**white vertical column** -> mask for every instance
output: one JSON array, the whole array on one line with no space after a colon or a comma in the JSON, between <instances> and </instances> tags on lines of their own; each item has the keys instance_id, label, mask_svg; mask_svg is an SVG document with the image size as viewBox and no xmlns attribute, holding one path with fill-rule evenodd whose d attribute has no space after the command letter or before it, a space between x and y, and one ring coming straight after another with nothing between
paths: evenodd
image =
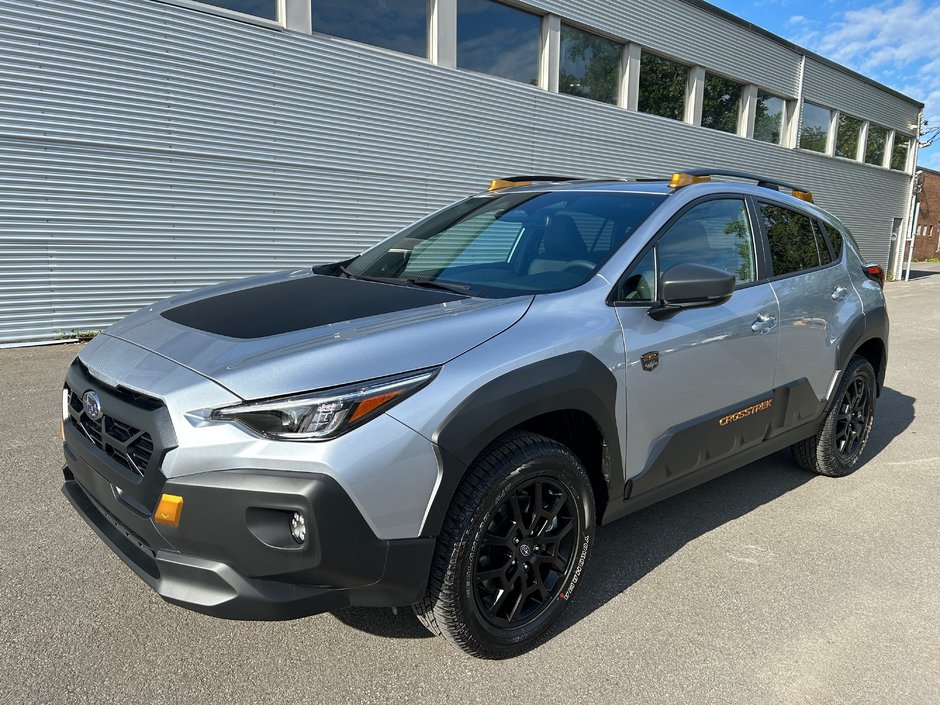
<instances>
[{"instance_id":1,"label":"white vertical column","mask_svg":"<svg viewBox=\"0 0 940 705\"><path fill-rule=\"evenodd\" d=\"M893 130L889 130L885 144L885 151L882 166L890 169L891 157L893 152L895 137L895 133Z\"/></svg>"},{"instance_id":2,"label":"white vertical column","mask_svg":"<svg viewBox=\"0 0 940 705\"><path fill-rule=\"evenodd\" d=\"M841 114L839 111L831 110L830 113L830 120L827 138L827 142L826 155L831 156L835 156L836 143L839 120Z\"/></svg>"},{"instance_id":3,"label":"white vertical column","mask_svg":"<svg viewBox=\"0 0 940 705\"><path fill-rule=\"evenodd\" d=\"M857 149L856 158L859 162L864 162L870 121L863 121L859 133L859 140Z\"/></svg>"},{"instance_id":4,"label":"white vertical column","mask_svg":"<svg viewBox=\"0 0 940 705\"><path fill-rule=\"evenodd\" d=\"M641 48L639 44L629 43L624 46L621 56L621 64L620 85L618 101L618 106L634 111L638 110L639 87L641 56Z\"/></svg>"},{"instance_id":5,"label":"white vertical column","mask_svg":"<svg viewBox=\"0 0 940 705\"><path fill-rule=\"evenodd\" d=\"M742 92L737 133L739 136L751 139L754 137L758 98L758 87L755 85L745 85Z\"/></svg>"},{"instance_id":6,"label":"white vertical column","mask_svg":"<svg viewBox=\"0 0 940 705\"><path fill-rule=\"evenodd\" d=\"M690 69L687 89L684 122L694 125L701 125L702 115L704 95L705 69L699 66L695 66Z\"/></svg>"},{"instance_id":7,"label":"white vertical column","mask_svg":"<svg viewBox=\"0 0 940 705\"><path fill-rule=\"evenodd\" d=\"M556 15L545 15L542 19L539 83L540 87L551 92L559 92L561 18Z\"/></svg>"},{"instance_id":8,"label":"white vertical column","mask_svg":"<svg viewBox=\"0 0 940 705\"><path fill-rule=\"evenodd\" d=\"M787 100L785 103L785 112L783 132L782 138L783 146L790 148L795 148L799 146L801 106L801 102L798 98L797 100Z\"/></svg>"},{"instance_id":9,"label":"white vertical column","mask_svg":"<svg viewBox=\"0 0 940 705\"><path fill-rule=\"evenodd\" d=\"M278 0L278 7L279 17L282 23L287 29L308 34L312 32L311 4L310 0Z\"/></svg>"},{"instance_id":10,"label":"white vertical column","mask_svg":"<svg viewBox=\"0 0 940 705\"><path fill-rule=\"evenodd\" d=\"M435 64L451 68L455 68L457 64L457 0L428 0L428 59Z\"/></svg>"}]
</instances>

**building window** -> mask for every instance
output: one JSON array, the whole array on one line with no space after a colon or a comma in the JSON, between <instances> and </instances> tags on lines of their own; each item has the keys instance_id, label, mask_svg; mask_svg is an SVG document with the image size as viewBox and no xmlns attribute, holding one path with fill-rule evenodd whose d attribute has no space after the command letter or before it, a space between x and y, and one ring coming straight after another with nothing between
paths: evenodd
<instances>
[{"instance_id":1,"label":"building window","mask_svg":"<svg viewBox=\"0 0 940 705\"><path fill-rule=\"evenodd\" d=\"M561 30L560 47L561 55L559 92L613 104L617 103L619 90L620 66L623 45L591 33L563 24Z\"/></svg>"},{"instance_id":2,"label":"building window","mask_svg":"<svg viewBox=\"0 0 940 705\"><path fill-rule=\"evenodd\" d=\"M907 168L908 154L910 147L910 138L896 133L891 158L891 169L905 172Z\"/></svg>"},{"instance_id":3,"label":"building window","mask_svg":"<svg viewBox=\"0 0 940 705\"><path fill-rule=\"evenodd\" d=\"M843 114L839 115L838 128L835 149L836 156L842 157L854 160L858 158L858 151L862 120Z\"/></svg>"},{"instance_id":4,"label":"building window","mask_svg":"<svg viewBox=\"0 0 940 705\"><path fill-rule=\"evenodd\" d=\"M869 125L866 145L865 160L866 163L880 166L884 166L887 137L887 129L873 124Z\"/></svg>"},{"instance_id":5,"label":"building window","mask_svg":"<svg viewBox=\"0 0 940 705\"><path fill-rule=\"evenodd\" d=\"M781 98L758 90L757 106L755 120L754 139L775 144L782 144L786 111L786 101Z\"/></svg>"},{"instance_id":6,"label":"building window","mask_svg":"<svg viewBox=\"0 0 940 705\"><path fill-rule=\"evenodd\" d=\"M742 85L728 79L706 73L704 85L702 119L701 126L730 133L737 133L742 90Z\"/></svg>"},{"instance_id":7,"label":"building window","mask_svg":"<svg viewBox=\"0 0 940 705\"><path fill-rule=\"evenodd\" d=\"M277 0L197 0L200 2L222 8L261 18L277 21Z\"/></svg>"},{"instance_id":8,"label":"building window","mask_svg":"<svg viewBox=\"0 0 940 705\"><path fill-rule=\"evenodd\" d=\"M317 32L418 56L427 57L427 0L313 0L313 28Z\"/></svg>"},{"instance_id":9,"label":"building window","mask_svg":"<svg viewBox=\"0 0 940 705\"><path fill-rule=\"evenodd\" d=\"M686 94L688 87L689 69L685 66L653 54L642 52L639 83L638 111L679 120L684 120Z\"/></svg>"},{"instance_id":10,"label":"building window","mask_svg":"<svg viewBox=\"0 0 940 705\"><path fill-rule=\"evenodd\" d=\"M457 0L457 63L459 67L537 85L538 81L541 28L541 16L501 4L492 0Z\"/></svg>"},{"instance_id":11,"label":"building window","mask_svg":"<svg viewBox=\"0 0 940 705\"><path fill-rule=\"evenodd\" d=\"M803 118L799 144L800 148L826 154L828 146L828 137L832 111L809 103L804 103L803 112Z\"/></svg>"}]
</instances>

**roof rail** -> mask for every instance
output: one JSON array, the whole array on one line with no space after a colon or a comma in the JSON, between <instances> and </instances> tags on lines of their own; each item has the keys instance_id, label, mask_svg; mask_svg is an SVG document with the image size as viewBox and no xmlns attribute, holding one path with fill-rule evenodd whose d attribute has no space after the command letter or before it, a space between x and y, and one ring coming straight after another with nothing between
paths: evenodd
<instances>
[{"instance_id":1,"label":"roof rail","mask_svg":"<svg viewBox=\"0 0 940 705\"><path fill-rule=\"evenodd\" d=\"M493 191L508 188L527 186L537 182L548 183L575 181L582 180L578 177L552 176L543 176L513 176L494 179L490 185L488 190Z\"/></svg>"},{"instance_id":2,"label":"roof rail","mask_svg":"<svg viewBox=\"0 0 940 705\"><path fill-rule=\"evenodd\" d=\"M790 190L793 196L810 203L814 202L812 192L802 187L778 179L770 178L742 171L724 169L704 168L696 168L679 171L673 175L669 185L673 188L678 188L695 183L700 183L710 181L712 176L722 176L747 180L756 181L758 186L777 191L782 187Z\"/></svg>"}]
</instances>

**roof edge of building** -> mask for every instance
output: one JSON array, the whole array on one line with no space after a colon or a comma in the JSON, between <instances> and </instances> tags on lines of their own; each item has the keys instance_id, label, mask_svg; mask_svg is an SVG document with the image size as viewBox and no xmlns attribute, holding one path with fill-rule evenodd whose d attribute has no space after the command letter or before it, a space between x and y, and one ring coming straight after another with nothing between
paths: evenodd
<instances>
[{"instance_id":1,"label":"roof edge of building","mask_svg":"<svg viewBox=\"0 0 940 705\"><path fill-rule=\"evenodd\" d=\"M858 72L801 46L774 33L710 3L705 0L681 0L688 4L726 20L757 34L761 35L795 52L806 56L847 74L898 98L909 102L917 106L921 109L925 107L924 103Z\"/></svg>"}]
</instances>

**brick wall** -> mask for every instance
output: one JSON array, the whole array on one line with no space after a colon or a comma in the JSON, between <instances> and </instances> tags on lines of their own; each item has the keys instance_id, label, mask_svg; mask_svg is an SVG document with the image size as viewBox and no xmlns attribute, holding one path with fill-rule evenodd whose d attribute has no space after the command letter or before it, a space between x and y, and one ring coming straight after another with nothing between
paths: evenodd
<instances>
[{"instance_id":1,"label":"brick wall","mask_svg":"<svg viewBox=\"0 0 940 705\"><path fill-rule=\"evenodd\" d=\"M933 258L940 258L940 172L920 168L923 173L922 177L923 188L920 194L920 211L915 233L914 252L914 260L921 260Z\"/></svg>"}]
</instances>

